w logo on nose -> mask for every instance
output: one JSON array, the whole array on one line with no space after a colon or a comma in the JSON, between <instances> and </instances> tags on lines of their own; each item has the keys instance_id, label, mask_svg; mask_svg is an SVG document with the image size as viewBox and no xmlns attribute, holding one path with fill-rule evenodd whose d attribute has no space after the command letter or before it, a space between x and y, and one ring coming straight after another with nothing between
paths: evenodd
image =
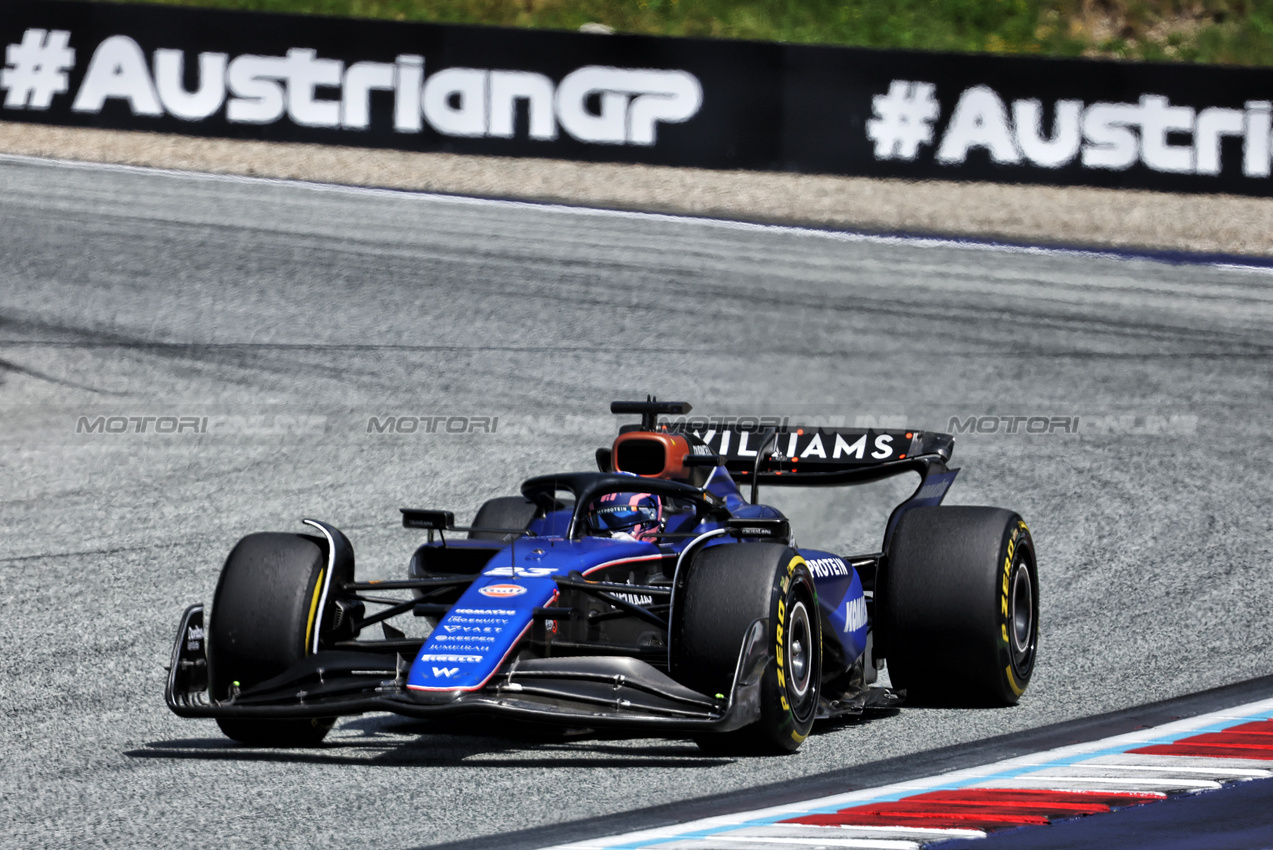
<instances>
[{"instance_id":1,"label":"w logo on nose","mask_svg":"<svg viewBox=\"0 0 1273 850\"><path fill-rule=\"evenodd\" d=\"M434 666L432 669L434 677L443 678L449 678L455 675L459 672L459 668L452 667L450 668L440 667Z\"/></svg>"}]
</instances>

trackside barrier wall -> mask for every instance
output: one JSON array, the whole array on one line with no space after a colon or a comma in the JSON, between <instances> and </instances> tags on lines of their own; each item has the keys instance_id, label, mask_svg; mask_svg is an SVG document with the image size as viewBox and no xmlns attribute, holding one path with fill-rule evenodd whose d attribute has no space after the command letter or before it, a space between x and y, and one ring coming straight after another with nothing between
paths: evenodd
<instances>
[{"instance_id":1,"label":"trackside barrier wall","mask_svg":"<svg viewBox=\"0 0 1273 850\"><path fill-rule=\"evenodd\" d=\"M1273 69L947 54L353 20L101 3L6 0L0 7L0 44L5 45L0 120L237 138L475 154L848 175L1136 188L1171 191L1273 195Z\"/></svg>"}]
</instances>

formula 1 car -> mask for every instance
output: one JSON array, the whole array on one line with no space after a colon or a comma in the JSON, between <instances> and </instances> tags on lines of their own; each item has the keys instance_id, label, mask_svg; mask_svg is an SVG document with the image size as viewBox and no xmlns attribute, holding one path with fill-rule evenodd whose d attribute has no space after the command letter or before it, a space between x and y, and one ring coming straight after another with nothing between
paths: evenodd
<instances>
[{"instance_id":1,"label":"formula 1 car","mask_svg":"<svg viewBox=\"0 0 1273 850\"><path fill-rule=\"evenodd\" d=\"M1028 686L1035 662L1038 631L1038 579L1031 533L1016 513L994 507L939 507L958 470L948 468L954 437L922 431L777 427L688 419L689 403L613 402L611 412L641 416L595 455L599 471L531 477L518 495L486 501L469 527L457 527L451 511L402 509L404 526L425 533L402 580L357 581L353 547L340 530L318 520L304 519L311 533L251 533L232 549L221 573L210 613L194 604L181 617L166 687L166 703L178 716L215 718L227 736L255 746L314 745L341 716L381 710L418 718L479 713L590 728L623 727L692 738L708 752L793 752L817 720L895 706L904 697L933 704L1014 704ZM878 553L838 554L798 545L784 514L757 501L760 486L822 487L860 484L907 472L919 472L920 486L892 511ZM388 621L398 617L424 618L428 634L412 638ZM892 687L877 683L886 661ZM379 624L375 640L359 637Z\"/></svg>"}]
</instances>

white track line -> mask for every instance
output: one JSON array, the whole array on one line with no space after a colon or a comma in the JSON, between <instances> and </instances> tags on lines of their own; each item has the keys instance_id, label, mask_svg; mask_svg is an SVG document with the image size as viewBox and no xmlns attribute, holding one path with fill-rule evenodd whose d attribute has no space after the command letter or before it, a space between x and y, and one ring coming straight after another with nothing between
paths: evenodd
<instances>
[{"instance_id":1,"label":"white track line","mask_svg":"<svg viewBox=\"0 0 1273 850\"><path fill-rule=\"evenodd\" d=\"M1218 759L1213 768L1208 758L1125 754L1127 750L1154 744L1167 744L1200 733L1221 731L1244 722L1273 719L1273 698L1129 733L934 776L796 803L710 818L683 824L557 846L554 850L593 850L652 847L661 850L706 850L710 847L761 847L766 842L783 842L804 836L743 837L754 829L798 826L780 821L815 814L830 814L851 806L900 800L924 792L978 788L1058 789L1140 793L1163 797L1167 791L1185 792L1219 788L1224 780L1247 780L1269 775L1269 761ZM820 827L828 838L857 839L836 831L846 827ZM1127 770L1126 775L1102 776L1115 767ZM936 838L913 836L920 845Z\"/></svg>"},{"instance_id":2,"label":"white track line","mask_svg":"<svg viewBox=\"0 0 1273 850\"><path fill-rule=\"evenodd\" d=\"M331 193L415 199L441 204L530 210L571 216L666 222L735 231L776 233L841 242L953 249L1015 255L1073 257L1197 265L1226 270L1273 274L1273 266L1247 265L1228 257L1223 260L1190 260L1191 252L1162 250L1142 253L1132 250L1016 245L960 238L875 234L789 225L769 224L693 216L477 197L402 189L367 187L310 181L180 170L130 165L44 158L13 154L0 154L0 164L7 163L135 174L155 175L208 182L281 186ZM1154 254L1172 254L1177 260Z\"/></svg>"}]
</instances>

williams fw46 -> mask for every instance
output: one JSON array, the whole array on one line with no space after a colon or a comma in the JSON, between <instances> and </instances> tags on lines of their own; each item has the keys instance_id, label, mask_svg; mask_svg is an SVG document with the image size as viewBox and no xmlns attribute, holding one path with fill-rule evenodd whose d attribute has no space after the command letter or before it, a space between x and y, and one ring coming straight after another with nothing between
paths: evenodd
<instances>
[{"instance_id":1,"label":"williams fw46","mask_svg":"<svg viewBox=\"0 0 1273 850\"><path fill-rule=\"evenodd\" d=\"M458 527L448 511L403 509L403 524L424 535L401 581L358 581L353 548L339 529L306 519L307 533L251 533L233 548L220 575L210 612L192 605L181 618L166 689L168 707L181 716L215 718L229 738L256 745L309 745L319 742L340 716L380 710L421 718L472 712L583 727L625 727L693 739L712 752L791 752L801 745L816 720L895 706L903 696L932 705L1013 705L1027 688L1034 667L1038 629L1037 571L1031 534L1017 513L999 508L939 506L958 471L948 467L954 439L936 432L855 429L694 427L684 420L689 404L651 401L612 403L611 412L641 416L595 457L600 470L531 477L518 494L486 501L469 527ZM918 472L921 484L890 514L878 553L842 554L798 545L782 512L757 500L761 486L825 487L864 483L907 472ZM892 688L875 684L886 662Z\"/></svg>"}]
</instances>

